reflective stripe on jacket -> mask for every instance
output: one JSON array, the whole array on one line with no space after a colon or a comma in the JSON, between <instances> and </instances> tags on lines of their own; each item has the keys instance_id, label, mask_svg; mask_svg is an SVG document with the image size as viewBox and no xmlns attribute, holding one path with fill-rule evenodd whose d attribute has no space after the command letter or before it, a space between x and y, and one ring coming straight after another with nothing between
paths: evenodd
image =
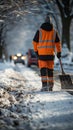
<instances>
[{"instance_id":1,"label":"reflective stripe on jacket","mask_svg":"<svg viewBox=\"0 0 73 130\"><path fill-rule=\"evenodd\" d=\"M61 52L61 44L57 33L53 28L50 30L46 30L42 28L40 28L39 32L38 30L33 40L33 43L34 51L38 53L38 56L40 60L54 60L54 56L55 50L57 53ZM46 27L47 29L47 26Z\"/></svg>"},{"instance_id":2,"label":"reflective stripe on jacket","mask_svg":"<svg viewBox=\"0 0 73 130\"><path fill-rule=\"evenodd\" d=\"M54 53L55 49L54 51L55 47L54 36L55 31L54 30L50 31L46 31L42 29L40 29L39 34L39 42L37 46L38 51L38 55L54 55Z\"/></svg>"}]
</instances>

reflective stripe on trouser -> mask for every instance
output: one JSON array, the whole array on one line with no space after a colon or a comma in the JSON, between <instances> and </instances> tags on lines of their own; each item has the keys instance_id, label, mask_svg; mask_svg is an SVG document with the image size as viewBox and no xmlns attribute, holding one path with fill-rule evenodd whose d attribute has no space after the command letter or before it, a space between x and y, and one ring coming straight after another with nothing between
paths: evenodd
<instances>
[{"instance_id":1,"label":"reflective stripe on trouser","mask_svg":"<svg viewBox=\"0 0 73 130\"><path fill-rule=\"evenodd\" d=\"M41 75L42 86L45 87L43 86L47 86L47 76L43 76Z\"/></svg>"},{"instance_id":2,"label":"reflective stripe on trouser","mask_svg":"<svg viewBox=\"0 0 73 130\"><path fill-rule=\"evenodd\" d=\"M40 69L41 76L42 86L52 86L52 88L54 83L53 76L53 69L43 68Z\"/></svg>"}]
</instances>

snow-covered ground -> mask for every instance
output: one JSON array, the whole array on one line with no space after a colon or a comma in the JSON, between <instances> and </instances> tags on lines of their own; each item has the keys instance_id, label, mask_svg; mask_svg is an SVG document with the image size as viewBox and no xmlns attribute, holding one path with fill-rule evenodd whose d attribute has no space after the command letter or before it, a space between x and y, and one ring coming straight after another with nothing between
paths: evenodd
<instances>
[{"instance_id":1,"label":"snow-covered ground","mask_svg":"<svg viewBox=\"0 0 73 130\"><path fill-rule=\"evenodd\" d=\"M63 67L67 74L68 73L73 74L73 53L71 51L70 53L65 43L64 46L62 48L61 60L62 60ZM55 56L55 65L54 69L60 71L61 68L60 65L58 58Z\"/></svg>"},{"instance_id":2,"label":"snow-covered ground","mask_svg":"<svg viewBox=\"0 0 73 130\"><path fill-rule=\"evenodd\" d=\"M56 80L55 83L54 87L53 92L42 92L40 91L41 87L41 81L40 77L37 72L30 68L27 68L27 67L20 64L14 65L14 63L4 62L6 63L0 63L0 130L43 130L70 130L68 129L73 130L73 96L66 92L62 90L61 89L60 82ZM55 76L58 76L57 72L56 74L55 72ZM72 73L73 75L73 70Z\"/></svg>"}]
</instances>

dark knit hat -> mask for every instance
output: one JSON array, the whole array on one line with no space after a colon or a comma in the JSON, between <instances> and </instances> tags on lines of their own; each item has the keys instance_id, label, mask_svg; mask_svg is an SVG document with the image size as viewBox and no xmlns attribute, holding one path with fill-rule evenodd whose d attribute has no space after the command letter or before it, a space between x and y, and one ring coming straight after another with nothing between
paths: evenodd
<instances>
[{"instance_id":1,"label":"dark knit hat","mask_svg":"<svg viewBox=\"0 0 73 130\"><path fill-rule=\"evenodd\" d=\"M47 15L45 21L46 22L50 23L51 18Z\"/></svg>"}]
</instances>

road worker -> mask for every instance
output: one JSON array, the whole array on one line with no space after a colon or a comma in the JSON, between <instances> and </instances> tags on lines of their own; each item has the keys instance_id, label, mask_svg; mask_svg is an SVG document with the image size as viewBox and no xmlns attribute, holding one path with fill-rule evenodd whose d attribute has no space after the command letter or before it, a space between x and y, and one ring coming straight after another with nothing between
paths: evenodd
<instances>
[{"instance_id":1,"label":"road worker","mask_svg":"<svg viewBox=\"0 0 73 130\"><path fill-rule=\"evenodd\" d=\"M58 58L62 57L61 56L61 44L60 39L57 32L54 28L50 18L51 17L47 16L45 21L37 31L34 37L32 42L34 50L38 57L38 63L40 70L42 84L42 88L41 91L51 91L53 90L54 82L53 76L54 62L55 52Z\"/></svg>"}]
</instances>

